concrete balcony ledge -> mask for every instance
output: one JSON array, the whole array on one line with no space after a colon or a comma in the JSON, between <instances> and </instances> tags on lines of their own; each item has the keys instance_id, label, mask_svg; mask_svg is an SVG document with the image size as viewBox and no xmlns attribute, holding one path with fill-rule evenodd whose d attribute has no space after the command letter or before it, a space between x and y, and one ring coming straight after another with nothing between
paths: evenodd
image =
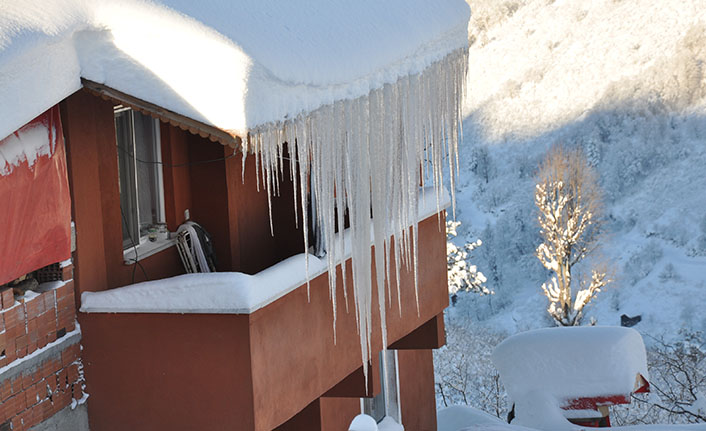
<instances>
[{"instance_id":1,"label":"concrete balcony ledge","mask_svg":"<svg viewBox=\"0 0 706 431\"><path fill-rule=\"evenodd\" d=\"M140 283L100 292L84 292L81 297L81 313L162 313L185 314L250 314L264 307L328 271L327 261L309 254L307 267L307 256L303 253L291 257L254 275L231 272L192 274L181 275L165 279ZM438 202L433 188L420 189L418 212L418 220L420 221L435 215L450 205L449 193L444 189ZM344 230L345 258L350 257L350 231Z\"/></svg>"}]
</instances>

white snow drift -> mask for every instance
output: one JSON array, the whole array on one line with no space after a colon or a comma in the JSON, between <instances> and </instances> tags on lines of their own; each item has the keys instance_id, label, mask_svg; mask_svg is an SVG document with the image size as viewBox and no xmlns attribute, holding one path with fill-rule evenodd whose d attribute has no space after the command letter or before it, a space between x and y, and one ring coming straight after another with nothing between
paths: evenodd
<instances>
[{"instance_id":1,"label":"white snow drift","mask_svg":"<svg viewBox=\"0 0 706 431\"><path fill-rule=\"evenodd\" d=\"M637 373L648 379L645 348L640 334L629 327L564 327L539 329L518 334L510 337L497 346L491 357L510 396L515 401L532 391L543 391L562 401L583 397L606 396L629 394L635 389Z\"/></svg>"},{"instance_id":2,"label":"white snow drift","mask_svg":"<svg viewBox=\"0 0 706 431\"><path fill-rule=\"evenodd\" d=\"M635 390L638 374L648 378L645 348L640 334L635 329L620 327L561 327L534 330L512 336L497 346L491 357L500 374L502 382L515 405L515 424L543 429L566 429L568 422L560 407L567 407L569 401L579 398L622 395L627 397Z\"/></svg>"}]
</instances>

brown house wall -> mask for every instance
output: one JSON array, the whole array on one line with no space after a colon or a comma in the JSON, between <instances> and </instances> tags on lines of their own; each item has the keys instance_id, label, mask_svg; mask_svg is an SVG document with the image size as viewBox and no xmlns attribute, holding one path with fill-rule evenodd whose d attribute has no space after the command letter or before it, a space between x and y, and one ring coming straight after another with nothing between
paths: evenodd
<instances>
[{"instance_id":1,"label":"brown house wall","mask_svg":"<svg viewBox=\"0 0 706 431\"><path fill-rule=\"evenodd\" d=\"M360 398L320 398L320 411L321 429L327 431L347 431L350 424L354 417L361 413L360 408Z\"/></svg>"},{"instance_id":2,"label":"brown house wall","mask_svg":"<svg viewBox=\"0 0 706 431\"><path fill-rule=\"evenodd\" d=\"M83 314L83 344L91 347L83 352L88 392L94 391L88 401L90 429L98 431L115 430L244 430L253 429L252 395L250 377L247 316L222 315L135 314Z\"/></svg>"},{"instance_id":3,"label":"brown house wall","mask_svg":"<svg viewBox=\"0 0 706 431\"><path fill-rule=\"evenodd\" d=\"M229 215L231 268L236 271L254 274L304 250L301 226L301 210L299 210L299 225L295 224L293 184L289 179L289 167L286 162L284 168L285 174L278 193L271 194L273 236L270 226L270 212L266 188L260 175L258 192L258 174L255 156L249 155L245 161L245 171L243 176L242 153L236 156L228 158L225 162L226 180L228 185L227 196L227 206ZM225 148L225 156L232 155L232 149Z\"/></svg>"},{"instance_id":4,"label":"brown house wall","mask_svg":"<svg viewBox=\"0 0 706 431\"><path fill-rule=\"evenodd\" d=\"M212 235L218 262L217 271L227 271L232 270L229 243L228 245L229 232L228 213L226 204L227 186L224 161L218 159L223 159L223 146L190 134L188 148L190 165L189 170L192 205L191 212L191 218L200 224Z\"/></svg>"},{"instance_id":5,"label":"brown house wall","mask_svg":"<svg viewBox=\"0 0 706 431\"><path fill-rule=\"evenodd\" d=\"M162 158L164 166L171 167L163 169L163 178L165 201L165 212L168 230L173 233L184 220L184 211L192 208L191 179L189 169L189 139L191 135L166 123L160 123L160 132L162 147Z\"/></svg>"},{"instance_id":6,"label":"brown house wall","mask_svg":"<svg viewBox=\"0 0 706 431\"><path fill-rule=\"evenodd\" d=\"M347 398L320 398L359 371L361 356L352 303L347 313L340 282L338 288L336 344L333 339L333 314L328 292L328 277L324 274L311 281L310 301L307 297L307 286L303 285L274 302L249 315L100 314L82 314L85 344L84 357L89 394L93 390L89 407L92 430L115 430L114 421L131 429L172 429L179 423L182 429L190 429L186 425L219 416L222 429L243 429L266 430L319 419L334 430L359 411ZM433 375L430 350L400 351L401 404L404 420L429 428L435 421ZM416 304L405 301L401 319L397 313L388 313L388 328L391 333L408 334L427 322L416 314ZM421 299L436 291L443 299L420 300L420 316L440 314L447 298L444 281L441 285L420 285ZM434 218L420 224L420 235L429 251L446 244ZM239 408L247 404L247 421L231 422L236 419L224 410L235 407L214 399L237 399ZM378 318L374 316L372 345L375 353L382 348L377 324ZM423 273L435 269L431 266L420 268L420 279L434 279ZM345 419L332 411L335 406L345 406ZM413 296L412 285L403 285L403 294ZM122 417L140 417L142 421L125 423ZM320 397L318 404L306 409ZM350 386L359 392L358 384ZM445 276L445 268L437 277ZM416 345L424 347L422 339Z\"/></svg>"},{"instance_id":7,"label":"brown house wall","mask_svg":"<svg viewBox=\"0 0 706 431\"><path fill-rule=\"evenodd\" d=\"M275 431L347 431L350 424L354 417L360 413L360 398L319 398L310 404L294 417L282 425L276 428Z\"/></svg>"},{"instance_id":8,"label":"brown house wall","mask_svg":"<svg viewBox=\"0 0 706 431\"><path fill-rule=\"evenodd\" d=\"M406 430L423 431L436 431L436 405L434 381L433 356L432 350L398 350L398 361L400 400L402 423Z\"/></svg>"},{"instance_id":9,"label":"brown house wall","mask_svg":"<svg viewBox=\"0 0 706 431\"><path fill-rule=\"evenodd\" d=\"M345 304L342 283L339 271L337 290L336 344L333 339L333 313L328 287L328 276L324 274L311 281L309 295L303 286L251 315L251 332L256 425L256 430L269 430L283 423L305 407L313 399L319 397L359 367L361 355L351 291L348 313ZM426 254L431 260L419 266L419 314L417 310L414 292L413 272L401 270L402 314L395 300L387 310L388 345L393 343L441 313L448 303L445 260L438 261L441 252L445 253L445 234L439 230L436 216L419 223L420 244L424 244ZM373 301L372 348L375 353L382 349L377 301ZM291 373L292 364L299 364L296 375ZM347 265L348 280L352 280L351 265ZM290 396L296 392L302 396ZM373 298L378 298L374 291Z\"/></svg>"},{"instance_id":10,"label":"brown house wall","mask_svg":"<svg viewBox=\"0 0 706 431\"><path fill-rule=\"evenodd\" d=\"M74 253L76 296L78 302L81 292L103 290L145 280L145 272L150 279L164 278L183 272L176 250L172 248L139 261L142 268L124 264L122 252L122 217L120 209L116 142L112 103L93 96L84 91L79 91L61 103L62 120L66 137L73 215L76 232L76 249Z\"/></svg>"},{"instance_id":11,"label":"brown house wall","mask_svg":"<svg viewBox=\"0 0 706 431\"><path fill-rule=\"evenodd\" d=\"M184 221L184 210L189 209L192 220L201 224L213 235L219 271L235 271L253 274L303 250L301 231L295 228L292 185L287 175L280 186L280 197L274 196L272 202L275 237L270 232L269 209L265 190L257 191L255 158L251 156L246 159L245 183L242 182L242 155L232 156L234 150L166 124L161 124L160 131L162 148L166 222L172 232ZM76 224L76 293L108 289L146 280L164 278L184 273L175 246L139 261L140 266L125 265L123 261L117 158L119 150L116 146L113 104L81 90L62 102L61 110L66 138L74 220Z\"/></svg>"},{"instance_id":12,"label":"brown house wall","mask_svg":"<svg viewBox=\"0 0 706 431\"><path fill-rule=\"evenodd\" d=\"M233 429L269 430L282 425L360 367L360 350L351 295L347 312L339 273L337 291L337 343L333 342L333 316L326 273L312 281L310 300L305 285L249 316L211 315L79 314L84 334L84 352L92 429L223 429L224 424L233 424ZM242 180L242 155L204 164L194 162L223 158L232 154L232 150L167 125L161 126L167 225L174 230L183 220L183 211L188 208L192 219L204 225L213 235L221 269L253 274L303 250L301 232L294 227L292 184L285 180L272 203L275 237L271 235L267 197L261 180L258 193L254 156L247 157L244 184ZM116 143L112 104L80 90L61 104L68 151L69 172L76 229L75 277L76 293L109 289L146 279L141 268L123 264ZM400 316L394 282L393 302L387 310L388 344L392 344L441 313L449 303L446 289L445 236L435 216L420 223L419 310L415 299L412 273L401 271L402 312ZM158 279L184 273L175 246L139 261L149 279ZM317 406L322 423L334 423L333 405L353 406L351 401L323 399ZM373 351L382 349L376 302L373 306ZM202 424L219 417L219 424ZM419 348L434 348L420 341ZM236 399L237 407L225 401Z\"/></svg>"}]
</instances>

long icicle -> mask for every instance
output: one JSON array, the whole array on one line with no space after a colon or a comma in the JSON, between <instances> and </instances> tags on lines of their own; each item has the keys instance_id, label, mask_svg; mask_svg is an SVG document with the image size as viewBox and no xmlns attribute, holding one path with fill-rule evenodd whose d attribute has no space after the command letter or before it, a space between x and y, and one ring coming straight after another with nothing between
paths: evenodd
<instances>
[{"instance_id":1,"label":"long icicle","mask_svg":"<svg viewBox=\"0 0 706 431\"><path fill-rule=\"evenodd\" d=\"M443 171L446 164L449 170L452 200L455 207L455 176L458 171L458 145L462 131L462 99L465 94L468 52L462 47L418 73L401 78L397 81L372 90L368 95L351 100L342 100L283 122L265 124L251 131L247 138L248 149L256 154L256 170L262 170L263 184L268 194L277 193L285 152L292 158L290 176L298 189L300 206L308 275L308 218L315 213L317 230L322 237L329 273L329 291L334 311L334 338L335 333L337 266L341 264L346 310L348 303L345 256L347 245L343 234L344 212L348 212L350 229L346 236L350 237L352 279L352 295L361 349L361 357L366 378L371 354L373 286L377 287L382 338L386 348L387 339L385 307L391 302L390 256L394 256L397 297L401 314L400 266L413 267L415 298L419 314L418 273L419 256L418 233L418 194L425 177L432 178L439 208L443 186ZM310 190L316 195L312 210L308 210ZM281 145L286 138L288 145L286 152ZM377 276L372 276L373 262ZM376 253L373 261L371 245ZM388 292L385 296L386 280Z\"/></svg>"}]
</instances>

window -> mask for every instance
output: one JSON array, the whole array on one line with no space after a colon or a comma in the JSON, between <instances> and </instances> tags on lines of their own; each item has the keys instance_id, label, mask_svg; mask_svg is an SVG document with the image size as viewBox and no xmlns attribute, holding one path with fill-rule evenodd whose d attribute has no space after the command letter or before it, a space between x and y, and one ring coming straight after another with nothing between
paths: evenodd
<instances>
[{"instance_id":1,"label":"window","mask_svg":"<svg viewBox=\"0 0 706 431\"><path fill-rule=\"evenodd\" d=\"M164 204L159 126L158 120L123 106L116 106L114 110L118 155L120 202L122 217L123 249L135 249L141 244L157 238L157 232L164 232Z\"/></svg>"},{"instance_id":2,"label":"window","mask_svg":"<svg viewBox=\"0 0 706 431\"><path fill-rule=\"evenodd\" d=\"M380 362L381 392L376 396L372 398L361 398L362 412L374 418L378 423L383 420L385 416L389 416L398 423L401 423L401 417L399 399L399 388L397 362L397 352L393 350L380 351Z\"/></svg>"}]
</instances>

